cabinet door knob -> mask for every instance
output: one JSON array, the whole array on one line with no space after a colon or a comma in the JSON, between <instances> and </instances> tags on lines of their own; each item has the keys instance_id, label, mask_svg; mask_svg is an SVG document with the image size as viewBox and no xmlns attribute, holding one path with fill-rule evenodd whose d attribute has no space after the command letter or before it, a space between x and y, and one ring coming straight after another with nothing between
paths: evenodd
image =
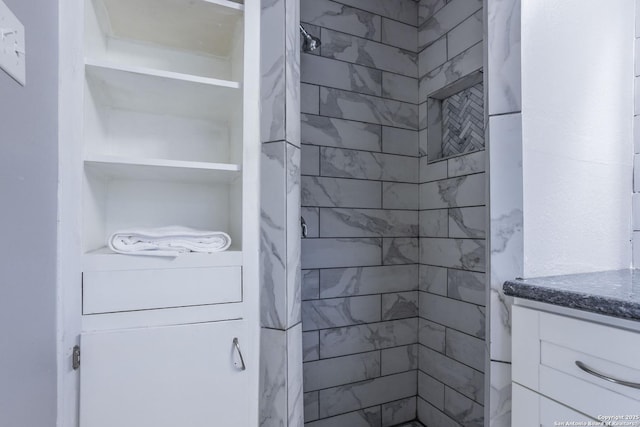
<instances>
[{"instance_id":1,"label":"cabinet door knob","mask_svg":"<svg viewBox=\"0 0 640 427\"><path fill-rule=\"evenodd\" d=\"M618 379L608 376L589 367L581 361L575 361L576 366L585 372L598 378L611 382L625 386L633 388L640 389L640 383L636 383Z\"/></svg>"},{"instance_id":2,"label":"cabinet door knob","mask_svg":"<svg viewBox=\"0 0 640 427\"><path fill-rule=\"evenodd\" d=\"M239 345L239 341L237 337L236 336L233 340L233 345L234 343L235 348L238 353L240 360L241 364L240 369L244 371L245 369L246 371L246 367L242 353L242 352Z\"/></svg>"}]
</instances>

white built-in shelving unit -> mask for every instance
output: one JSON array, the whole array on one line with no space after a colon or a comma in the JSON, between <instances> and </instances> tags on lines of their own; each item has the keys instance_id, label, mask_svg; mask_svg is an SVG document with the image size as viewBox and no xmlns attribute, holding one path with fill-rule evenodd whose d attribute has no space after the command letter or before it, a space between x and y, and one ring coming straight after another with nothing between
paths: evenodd
<instances>
[{"instance_id":1,"label":"white built-in shelving unit","mask_svg":"<svg viewBox=\"0 0 640 427\"><path fill-rule=\"evenodd\" d=\"M72 427L209 425L244 426L257 425L259 188L259 2L216 0L77 0L61 6L61 67L60 137L68 141L60 152L61 182L60 205L61 261L61 338L60 372L64 385L59 409L61 426ZM173 258L125 255L110 252L105 242L117 230L175 225L228 232L233 242L229 251L207 254L186 254ZM81 362L78 370L68 369L74 346L80 350Z\"/></svg>"}]
</instances>

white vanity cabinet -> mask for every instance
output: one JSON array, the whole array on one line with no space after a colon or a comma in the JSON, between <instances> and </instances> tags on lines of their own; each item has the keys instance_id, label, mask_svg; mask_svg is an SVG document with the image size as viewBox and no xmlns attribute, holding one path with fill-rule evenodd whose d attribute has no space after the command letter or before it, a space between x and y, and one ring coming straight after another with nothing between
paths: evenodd
<instances>
[{"instance_id":1,"label":"white vanity cabinet","mask_svg":"<svg viewBox=\"0 0 640 427\"><path fill-rule=\"evenodd\" d=\"M620 417L617 421L640 424L640 418L640 326L636 322L567 309L562 310L546 304L535 304L531 307L515 305L513 309L513 413L512 426L553 426L557 422L600 421L608 417Z\"/></svg>"},{"instance_id":2,"label":"white vanity cabinet","mask_svg":"<svg viewBox=\"0 0 640 427\"><path fill-rule=\"evenodd\" d=\"M258 426L259 308L259 91L260 1L253 0L74 0L60 3L60 284L59 373L60 378L59 425L66 427ZM208 254L188 253L174 258L115 254L107 248L107 238L117 230L178 226L227 232L233 241L228 251Z\"/></svg>"}]
</instances>

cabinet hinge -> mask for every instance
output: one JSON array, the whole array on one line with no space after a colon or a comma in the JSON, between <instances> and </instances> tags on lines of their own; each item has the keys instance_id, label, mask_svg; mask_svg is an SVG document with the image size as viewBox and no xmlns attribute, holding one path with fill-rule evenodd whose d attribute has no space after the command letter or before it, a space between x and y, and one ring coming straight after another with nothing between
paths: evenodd
<instances>
[{"instance_id":1,"label":"cabinet hinge","mask_svg":"<svg viewBox=\"0 0 640 427\"><path fill-rule=\"evenodd\" d=\"M78 370L80 366L80 355L81 355L80 351L80 347L77 345L73 347L72 360L72 366L73 370Z\"/></svg>"}]
</instances>

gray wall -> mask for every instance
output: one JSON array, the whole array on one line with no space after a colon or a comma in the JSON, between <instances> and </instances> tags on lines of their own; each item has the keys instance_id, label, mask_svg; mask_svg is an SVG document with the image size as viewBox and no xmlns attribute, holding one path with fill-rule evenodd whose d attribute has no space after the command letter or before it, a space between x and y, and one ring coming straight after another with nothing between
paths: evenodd
<instances>
[{"instance_id":1,"label":"gray wall","mask_svg":"<svg viewBox=\"0 0 640 427\"><path fill-rule=\"evenodd\" d=\"M0 230L4 243L0 252L0 352L0 426L54 426L56 421L56 271L57 183L57 129L58 21L57 2L41 0L28 1L16 0L5 0L6 4L23 23L26 29L27 61L27 86L23 88L0 70L0 193L3 199Z\"/></svg>"},{"instance_id":2,"label":"gray wall","mask_svg":"<svg viewBox=\"0 0 640 427\"><path fill-rule=\"evenodd\" d=\"M302 212L311 233L302 246L303 292L302 314L304 357L305 420L308 426L327 427L391 426L415 419L417 386L418 266L418 157L417 4L411 0L339 0L301 0L301 19L305 28L322 39L321 51L301 56L302 100Z\"/></svg>"},{"instance_id":3,"label":"gray wall","mask_svg":"<svg viewBox=\"0 0 640 427\"><path fill-rule=\"evenodd\" d=\"M441 119L437 103L427 101L429 97L483 67L483 31L482 2L478 0L422 0L420 4L419 53L420 96L420 210L420 280L419 385L418 414L420 421L429 426L482 426L483 422L485 352L484 348L485 326L485 224L486 220L485 193L485 152L481 151L431 163L427 155L427 134L432 140L433 129Z\"/></svg>"}]
</instances>

